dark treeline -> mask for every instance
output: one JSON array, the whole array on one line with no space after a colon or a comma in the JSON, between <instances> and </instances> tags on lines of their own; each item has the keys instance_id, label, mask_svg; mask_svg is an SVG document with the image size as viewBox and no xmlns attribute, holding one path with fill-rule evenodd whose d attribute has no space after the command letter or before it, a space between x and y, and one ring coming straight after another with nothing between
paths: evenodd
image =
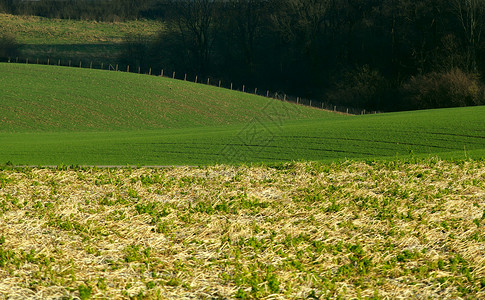
<instances>
[{"instance_id":1,"label":"dark treeline","mask_svg":"<svg viewBox=\"0 0 485 300\"><path fill-rule=\"evenodd\" d=\"M139 36L127 37L120 62L145 69L149 67L188 73L199 78L208 76L231 81L238 85L274 90L343 105L385 111L485 104L482 76L485 72L485 44L481 38L485 24L485 2L478 0L214 0L143 1L119 0L94 2L88 1L60 1L18 2L7 0L0 0L5 10L16 13L28 13L28 9L33 9L31 13L51 17L104 19L162 18L167 24L156 39ZM70 2L91 8L69 13ZM34 10L45 6L45 12ZM55 2L57 6L48 6Z\"/></svg>"}]
</instances>

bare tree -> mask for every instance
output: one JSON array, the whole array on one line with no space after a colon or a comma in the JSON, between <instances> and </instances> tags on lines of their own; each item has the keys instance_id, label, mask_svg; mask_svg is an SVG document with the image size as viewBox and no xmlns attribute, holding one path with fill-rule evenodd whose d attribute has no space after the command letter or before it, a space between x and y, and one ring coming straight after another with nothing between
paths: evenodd
<instances>
[{"instance_id":1,"label":"bare tree","mask_svg":"<svg viewBox=\"0 0 485 300\"><path fill-rule=\"evenodd\" d=\"M467 66L470 71L477 72L477 50L481 42L481 36L485 25L483 19L485 16L485 0L453 0L454 10L462 29L467 46Z\"/></svg>"},{"instance_id":2,"label":"bare tree","mask_svg":"<svg viewBox=\"0 0 485 300\"><path fill-rule=\"evenodd\" d=\"M0 0L0 12L9 13L11 13L13 9L13 0Z\"/></svg>"},{"instance_id":3,"label":"bare tree","mask_svg":"<svg viewBox=\"0 0 485 300\"><path fill-rule=\"evenodd\" d=\"M307 73L309 80L299 84L310 84L310 81L318 81L321 75L322 55L321 47L324 42L325 44L324 35L327 17L327 11L330 1L328 0L283 0L278 5L279 9L273 14L272 19L274 29L279 33L283 48L287 49L287 56L293 60L293 65L290 67L293 72L295 67L300 68L300 72ZM281 65L288 64L287 59L282 59ZM286 73L283 67L281 67L281 72Z\"/></svg>"},{"instance_id":4,"label":"bare tree","mask_svg":"<svg viewBox=\"0 0 485 300\"><path fill-rule=\"evenodd\" d=\"M328 0L285 0L281 5L281 12L278 14L273 16L273 21L285 38L290 39L301 39L307 41L306 48L311 47L321 32L325 19L327 9L329 2Z\"/></svg>"},{"instance_id":5,"label":"bare tree","mask_svg":"<svg viewBox=\"0 0 485 300\"><path fill-rule=\"evenodd\" d=\"M215 14L215 0L189 0L185 1L173 1L175 16L174 21L185 44L185 48L189 50L189 55L196 70L204 76L208 70L211 56L211 50L214 38L213 29L213 25Z\"/></svg>"},{"instance_id":6,"label":"bare tree","mask_svg":"<svg viewBox=\"0 0 485 300\"><path fill-rule=\"evenodd\" d=\"M236 48L240 49L241 57L245 67L245 71L246 75L251 75L255 69L256 49L258 40L261 36L264 27L267 20L267 13L270 7L269 1L253 0L228 0L229 9L225 10L230 14L227 16L220 16L220 19L225 19L222 21L229 25L230 32L233 37L236 44Z\"/></svg>"}]
</instances>

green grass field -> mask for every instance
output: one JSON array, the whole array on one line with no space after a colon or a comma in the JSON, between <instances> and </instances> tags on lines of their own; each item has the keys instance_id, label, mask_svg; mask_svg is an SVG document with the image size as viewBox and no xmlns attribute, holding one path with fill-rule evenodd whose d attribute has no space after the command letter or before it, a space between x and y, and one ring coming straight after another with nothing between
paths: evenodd
<instances>
[{"instance_id":1,"label":"green grass field","mask_svg":"<svg viewBox=\"0 0 485 300\"><path fill-rule=\"evenodd\" d=\"M13 34L21 44L38 45L43 45L48 44L53 45L76 44L121 43L126 35L137 34L152 36L156 34L164 26L161 22L147 20L120 22L103 22L79 20L53 19L34 16L19 16L0 13L0 27L6 32Z\"/></svg>"},{"instance_id":2,"label":"green grass field","mask_svg":"<svg viewBox=\"0 0 485 300\"><path fill-rule=\"evenodd\" d=\"M352 159L387 159L437 156L443 158L483 158L485 153L485 107L475 107L355 116L347 116L210 86L152 76L74 68L10 64L0 64L0 79L2 99L0 106L0 161L23 165L206 165L217 163L275 163L294 160L330 161Z\"/></svg>"},{"instance_id":3,"label":"green grass field","mask_svg":"<svg viewBox=\"0 0 485 300\"><path fill-rule=\"evenodd\" d=\"M121 52L120 44L127 35L141 35L150 38L156 35L164 27L163 23L157 21L145 20L121 22L103 22L79 20L54 19L32 16L17 16L6 14L0 14L0 27L4 32L12 34L22 46L20 50L20 56L24 59L28 58L31 62L39 59L44 62L47 58L56 61L60 59L65 66L69 60L78 64L80 59L89 64L91 60L98 68L101 63L113 63Z\"/></svg>"}]
</instances>

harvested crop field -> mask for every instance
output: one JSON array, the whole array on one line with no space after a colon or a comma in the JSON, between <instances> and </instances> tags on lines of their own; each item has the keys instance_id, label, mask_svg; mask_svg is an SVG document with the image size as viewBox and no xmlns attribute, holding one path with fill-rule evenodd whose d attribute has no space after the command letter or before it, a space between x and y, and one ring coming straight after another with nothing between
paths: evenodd
<instances>
[{"instance_id":1,"label":"harvested crop field","mask_svg":"<svg viewBox=\"0 0 485 300\"><path fill-rule=\"evenodd\" d=\"M485 161L449 162L433 159L415 162L346 162L337 164L295 163L273 166L215 166L200 168L139 169L45 168L3 169L0 173L0 298L45 298L49 297L110 298L138 297L151 299L212 298L274 299L342 297L407 298L485 298Z\"/></svg>"}]
</instances>

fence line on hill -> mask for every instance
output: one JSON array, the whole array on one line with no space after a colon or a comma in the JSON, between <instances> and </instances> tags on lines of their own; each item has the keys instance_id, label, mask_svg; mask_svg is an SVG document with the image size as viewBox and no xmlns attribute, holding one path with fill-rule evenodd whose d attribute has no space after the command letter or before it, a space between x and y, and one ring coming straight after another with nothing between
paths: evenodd
<instances>
[{"instance_id":1,"label":"fence line on hill","mask_svg":"<svg viewBox=\"0 0 485 300\"><path fill-rule=\"evenodd\" d=\"M82 60L66 60L46 58L42 59L37 58L34 60L27 58L16 57L16 59L8 58L7 63L50 65L81 68L96 69L112 71L118 71L142 74L153 76L158 76L180 80L189 81L200 84L204 84L213 86L242 92L256 95L287 102L296 103L294 104L345 114L354 115L375 114L379 111L367 111L364 109L339 105L335 105L326 101L319 100L289 95L283 92L275 92L267 90L255 88L250 88L243 84L238 86L232 82L212 78L208 77L202 78L197 75L193 77L186 73L178 73L172 70L167 70L163 69L157 70L150 68L142 71L141 67L133 68L127 65L104 63L95 64L91 61L87 62Z\"/></svg>"}]
</instances>

